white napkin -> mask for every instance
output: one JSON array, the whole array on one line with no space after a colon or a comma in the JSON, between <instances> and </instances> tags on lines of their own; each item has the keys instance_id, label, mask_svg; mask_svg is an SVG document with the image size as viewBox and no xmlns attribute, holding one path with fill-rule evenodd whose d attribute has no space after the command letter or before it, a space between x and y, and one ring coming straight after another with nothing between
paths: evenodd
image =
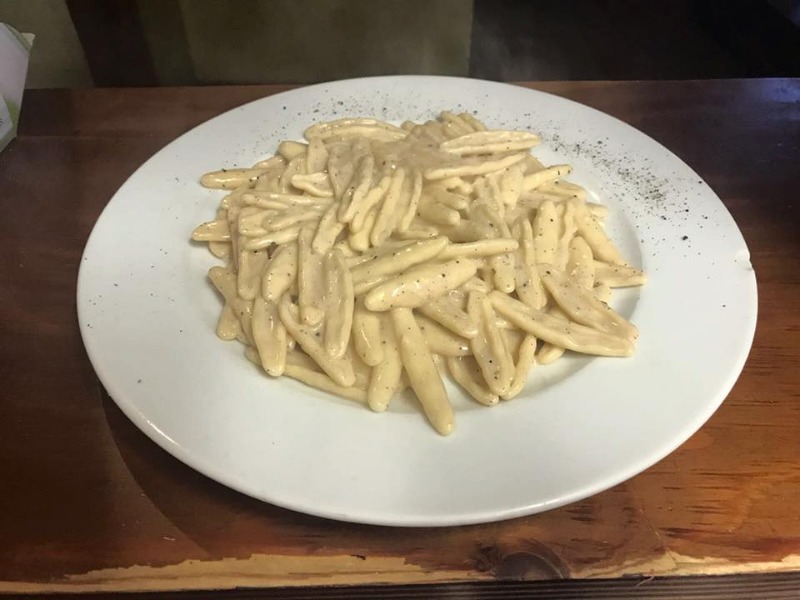
<instances>
[{"instance_id":1,"label":"white napkin","mask_svg":"<svg viewBox=\"0 0 800 600\"><path fill-rule=\"evenodd\" d=\"M22 34L6 24L0 23L0 150L1 152L16 135L30 53L34 38L33 34Z\"/></svg>"}]
</instances>

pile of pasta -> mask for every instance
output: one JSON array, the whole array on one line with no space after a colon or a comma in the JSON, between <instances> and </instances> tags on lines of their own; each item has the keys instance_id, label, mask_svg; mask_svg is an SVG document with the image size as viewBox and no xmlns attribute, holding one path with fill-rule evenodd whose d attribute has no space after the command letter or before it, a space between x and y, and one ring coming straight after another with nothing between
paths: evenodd
<instances>
[{"instance_id":1,"label":"pile of pasta","mask_svg":"<svg viewBox=\"0 0 800 600\"><path fill-rule=\"evenodd\" d=\"M638 338L637 328L608 306L611 288L644 284L645 274L627 264L604 230L605 206L588 202L585 189L566 180L570 165L543 166L529 151L541 142L536 133L489 129L471 114L444 112L435 120L398 126L374 119L354 118L314 124L303 133L307 142L283 141L276 155L247 168L225 169L202 176L203 186L229 191L220 203L215 220L199 225L192 234L226 264L211 268L208 276L225 300L216 331L219 338L243 342L246 355L272 377L286 375L323 390L364 403L375 411L386 411L393 396L410 385L431 425L444 436L454 429L454 415L442 377L446 373L476 401L490 407L521 393L533 365L553 363L566 351L605 356L630 356Z\"/></svg>"}]
</instances>

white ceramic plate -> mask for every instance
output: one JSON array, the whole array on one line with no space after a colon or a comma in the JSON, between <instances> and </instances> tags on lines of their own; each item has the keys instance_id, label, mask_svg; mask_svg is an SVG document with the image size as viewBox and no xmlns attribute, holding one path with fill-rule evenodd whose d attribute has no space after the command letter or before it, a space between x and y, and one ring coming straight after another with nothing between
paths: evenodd
<instances>
[{"instance_id":1,"label":"white ceramic plate","mask_svg":"<svg viewBox=\"0 0 800 600\"><path fill-rule=\"evenodd\" d=\"M756 283L745 242L727 210L709 187L680 159L641 132L600 112L561 98L509 85L474 80L434 77L387 77L344 81L308 87L258 100L225 113L183 135L149 160L122 186L101 215L86 246L78 283L78 308L81 332L91 361L111 397L139 428L177 458L223 484L277 505L330 518L367 523L410 526L441 526L491 521L535 513L595 494L639 473L674 450L709 418L733 386L750 349L757 313ZM545 163L568 162L576 166L572 178L610 206L609 229L627 257L651 277L645 289L616 293L614 305L641 329L637 354L629 359L570 358L536 370L523 396L490 409L472 404L452 390L458 408L456 433L446 439L436 434L410 402L400 402L383 415L285 379L269 380L245 359L239 343L222 343L213 334L221 303L205 276L207 269L217 263L205 247L188 242L193 227L212 218L221 194L199 187L198 175L217 168L247 165L274 152L280 139L297 138L310 122L352 115L373 116L394 121L429 119L445 108L473 111L491 126L539 131L545 143L534 151Z\"/></svg>"}]
</instances>

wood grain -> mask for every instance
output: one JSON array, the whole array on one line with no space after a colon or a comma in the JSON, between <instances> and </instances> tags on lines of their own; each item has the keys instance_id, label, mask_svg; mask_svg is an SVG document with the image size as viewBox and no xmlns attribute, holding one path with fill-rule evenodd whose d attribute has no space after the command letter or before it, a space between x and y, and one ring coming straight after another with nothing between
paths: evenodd
<instances>
[{"instance_id":1,"label":"wood grain","mask_svg":"<svg viewBox=\"0 0 800 600\"><path fill-rule=\"evenodd\" d=\"M0 381L0 591L119 591L348 584L401 584L800 571L800 376L795 366L800 358L800 238L799 234L800 80L751 80L702 82L550 83L535 87L586 103L642 129L688 162L719 194L745 234L759 282L760 313L754 346L744 372L721 409L680 449L641 475L604 493L554 511L501 523L444 529L395 529L346 524L305 516L252 500L206 479L157 448L123 416L99 385L82 347L75 318L75 285L81 252L92 225L115 190L144 160L177 135L228 108L285 89L278 86L117 90L28 91L18 138L0 156L0 240L0 326Z\"/></svg>"},{"instance_id":2,"label":"wood grain","mask_svg":"<svg viewBox=\"0 0 800 600\"><path fill-rule=\"evenodd\" d=\"M252 600L266 598L277 600L340 600L345 599L406 600L422 598L428 600L464 599L475 600L571 600L589 598L605 598L617 600L652 600L668 598L676 600L796 600L798 581L796 574L773 573L756 575L647 578L522 581L497 581L445 584L381 585L347 586L289 587L263 589L215 590L184 592L134 592L124 596L133 600L179 600L189 597L195 600L210 600L222 598L229 600ZM92 600L119 598L119 593L92 593ZM73 598L69 593L55 593L47 598ZM14 595L6 598L29 599L29 595Z\"/></svg>"}]
</instances>

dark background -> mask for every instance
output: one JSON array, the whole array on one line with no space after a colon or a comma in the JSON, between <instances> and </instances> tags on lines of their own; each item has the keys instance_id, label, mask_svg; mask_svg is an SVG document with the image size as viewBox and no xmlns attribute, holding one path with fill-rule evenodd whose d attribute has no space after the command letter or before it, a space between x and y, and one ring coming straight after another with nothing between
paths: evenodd
<instances>
[{"instance_id":1,"label":"dark background","mask_svg":"<svg viewBox=\"0 0 800 600\"><path fill-rule=\"evenodd\" d=\"M499 80L605 80L731 78L800 76L800 0L0 0L0 21L36 34L28 80L29 87L137 86L269 83L303 83L382 74L441 74Z\"/></svg>"},{"instance_id":2,"label":"dark background","mask_svg":"<svg viewBox=\"0 0 800 600\"><path fill-rule=\"evenodd\" d=\"M771 2L764 0L569 0L563 2L532 0L475 0L470 61L470 75L481 78L505 80L548 79L572 80L591 79L675 79L800 76L800 1Z\"/></svg>"}]
</instances>

